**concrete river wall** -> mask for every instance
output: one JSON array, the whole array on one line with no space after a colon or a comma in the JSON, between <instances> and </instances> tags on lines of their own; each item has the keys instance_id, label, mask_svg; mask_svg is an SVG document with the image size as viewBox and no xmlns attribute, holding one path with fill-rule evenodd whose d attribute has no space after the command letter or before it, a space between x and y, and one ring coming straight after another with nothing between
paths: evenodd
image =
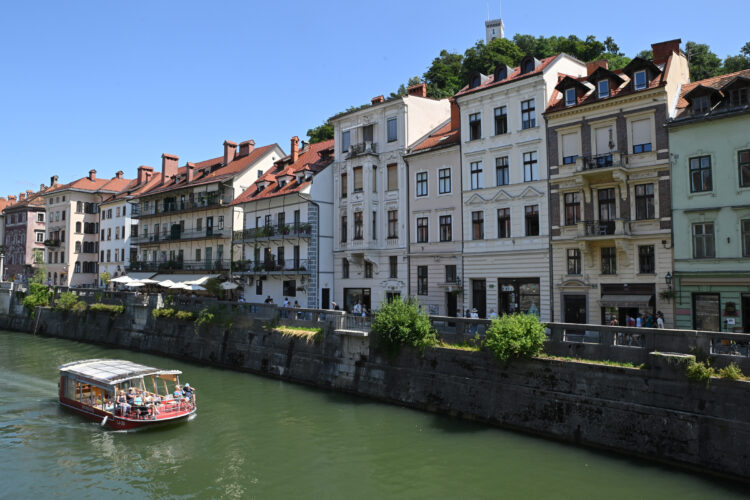
<instances>
[{"instance_id":1,"label":"concrete river wall","mask_svg":"<svg viewBox=\"0 0 750 500\"><path fill-rule=\"evenodd\" d=\"M750 382L712 379L709 384L690 382L685 375L686 356L651 353L642 369L546 359L516 360L504 367L487 353L443 348L427 348L424 353L405 348L392 358L371 347L367 333L336 328L336 322L317 312L312 322L286 318L274 320L284 324L324 326L324 335L315 342L280 334L267 326L274 311L255 308L253 313L236 316L231 326L208 325L197 329L192 322L169 319L153 319L149 306L129 306L121 316L89 311L80 315L40 309L30 316L16 308L16 314L0 314L0 329L9 329L160 354L344 392L419 409L477 421L564 441L692 468L745 481L750 480Z\"/></svg>"}]
</instances>

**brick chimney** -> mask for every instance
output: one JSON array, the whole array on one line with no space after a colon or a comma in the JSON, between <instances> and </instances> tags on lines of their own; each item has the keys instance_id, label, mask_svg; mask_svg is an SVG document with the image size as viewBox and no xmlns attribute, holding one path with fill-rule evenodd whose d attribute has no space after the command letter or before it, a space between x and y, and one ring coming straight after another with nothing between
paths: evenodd
<instances>
[{"instance_id":1,"label":"brick chimney","mask_svg":"<svg viewBox=\"0 0 750 500\"><path fill-rule=\"evenodd\" d=\"M248 141L241 142L239 146L239 156L246 156L248 155L254 150L255 142L254 140L246 140Z\"/></svg>"},{"instance_id":2,"label":"brick chimney","mask_svg":"<svg viewBox=\"0 0 750 500\"><path fill-rule=\"evenodd\" d=\"M653 60L657 61L667 59L673 52L679 54L680 50L681 39L676 39L668 41L652 44L653 56Z\"/></svg>"},{"instance_id":3,"label":"brick chimney","mask_svg":"<svg viewBox=\"0 0 750 500\"><path fill-rule=\"evenodd\" d=\"M586 63L587 72L587 76L593 74L597 69L601 67L601 68L608 69L608 62L605 58L600 60L598 60Z\"/></svg>"},{"instance_id":4,"label":"brick chimney","mask_svg":"<svg viewBox=\"0 0 750 500\"><path fill-rule=\"evenodd\" d=\"M454 97L449 98L450 106L450 115L451 123L450 121L451 130L456 130L460 129L460 109Z\"/></svg>"},{"instance_id":5,"label":"brick chimney","mask_svg":"<svg viewBox=\"0 0 750 500\"><path fill-rule=\"evenodd\" d=\"M137 172L137 184L140 185L148 181L153 173L153 167L143 165L138 167Z\"/></svg>"},{"instance_id":6,"label":"brick chimney","mask_svg":"<svg viewBox=\"0 0 750 500\"><path fill-rule=\"evenodd\" d=\"M27 199L32 197L31 196L34 194L34 191L32 190L26 190L26 193Z\"/></svg>"},{"instance_id":7,"label":"brick chimney","mask_svg":"<svg viewBox=\"0 0 750 500\"><path fill-rule=\"evenodd\" d=\"M237 148L237 144L233 142L227 140L223 142L224 150L224 166L234 160L236 153Z\"/></svg>"},{"instance_id":8,"label":"brick chimney","mask_svg":"<svg viewBox=\"0 0 750 500\"><path fill-rule=\"evenodd\" d=\"M123 179L124 172L122 171L117 171L115 175L115 178L118 179Z\"/></svg>"},{"instance_id":9,"label":"brick chimney","mask_svg":"<svg viewBox=\"0 0 750 500\"><path fill-rule=\"evenodd\" d=\"M195 164L191 162L187 162L186 165L186 169L187 183L188 183L192 182L194 178L195 168Z\"/></svg>"},{"instance_id":10,"label":"brick chimney","mask_svg":"<svg viewBox=\"0 0 750 500\"><path fill-rule=\"evenodd\" d=\"M12 203L16 201L17 199L15 195L8 195L8 201Z\"/></svg>"},{"instance_id":11,"label":"brick chimney","mask_svg":"<svg viewBox=\"0 0 750 500\"><path fill-rule=\"evenodd\" d=\"M423 97L427 97L427 87L425 83L421 83L408 87L407 91L409 96Z\"/></svg>"},{"instance_id":12,"label":"brick chimney","mask_svg":"<svg viewBox=\"0 0 750 500\"><path fill-rule=\"evenodd\" d=\"M291 155L290 153L292 163L296 163L299 157L299 137L294 135L291 139Z\"/></svg>"},{"instance_id":13,"label":"brick chimney","mask_svg":"<svg viewBox=\"0 0 750 500\"><path fill-rule=\"evenodd\" d=\"M40 184L40 191L42 192L46 190L47 188L47 187L44 183Z\"/></svg>"},{"instance_id":14,"label":"brick chimney","mask_svg":"<svg viewBox=\"0 0 750 500\"><path fill-rule=\"evenodd\" d=\"M163 184L167 182L170 178L176 176L178 171L178 165L179 157L175 155L168 154L164 153L166 154L162 154L162 176L161 183Z\"/></svg>"},{"instance_id":15,"label":"brick chimney","mask_svg":"<svg viewBox=\"0 0 750 500\"><path fill-rule=\"evenodd\" d=\"M57 185L58 179L59 177L56 175L52 176L51 176L50 180L51 182L50 187L53 187Z\"/></svg>"},{"instance_id":16,"label":"brick chimney","mask_svg":"<svg viewBox=\"0 0 750 500\"><path fill-rule=\"evenodd\" d=\"M21 202L25 201L26 195L25 193L20 193L19 196L19 201Z\"/></svg>"},{"instance_id":17,"label":"brick chimney","mask_svg":"<svg viewBox=\"0 0 750 500\"><path fill-rule=\"evenodd\" d=\"M374 97L370 100L373 105L384 102L385 100L384 96L383 95L379 95L379 96Z\"/></svg>"},{"instance_id":18,"label":"brick chimney","mask_svg":"<svg viewBox=\"0 0 750 500\"><path fill-rule=\"evenodd\" d=\"M97 170L93 169L89 171L88 179L91 181L95 181L96 179L96 171Z\"/></svg>"}]
</instances>

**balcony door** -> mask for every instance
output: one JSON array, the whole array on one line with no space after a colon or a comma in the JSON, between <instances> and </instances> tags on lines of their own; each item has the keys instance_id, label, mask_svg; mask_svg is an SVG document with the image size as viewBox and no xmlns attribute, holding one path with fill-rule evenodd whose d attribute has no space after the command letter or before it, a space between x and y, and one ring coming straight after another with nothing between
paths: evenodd
<instances>
[{"instance_id":1,"label":"balcony door","mask_svg":"<svg viewBox=\"0 0 750 500\"><path fill-rule=\"evenodd\" d=\"M599 234L614 234L616 214L616 207L615 188L597 189L599 210Z\"/></svg>"},{"instance_id":2,"label":"balcony door","mask_svg":"<svg viewBox=\"0 0 750 500\"><path fill-rule=\"evenodd\" d=\"M210 216L206 217L206 235L209 236L213 235L213 216Z\"/></svg>"},{"instance_id":3,"label":"balcony door","mask_svg":"<svg viewBox=\"0 0 750 500\"><path fill-rule=\"evenodd\" d=\"M206 247L205 250L205 266L207 269L211 269L211 263L213 258L212 253L212 247Z\"/></svg>"}]
</instances>

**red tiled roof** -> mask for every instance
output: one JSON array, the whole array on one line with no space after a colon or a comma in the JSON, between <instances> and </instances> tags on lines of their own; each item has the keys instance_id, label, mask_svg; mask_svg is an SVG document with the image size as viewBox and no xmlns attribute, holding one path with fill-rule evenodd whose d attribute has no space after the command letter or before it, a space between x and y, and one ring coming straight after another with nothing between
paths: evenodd
<instances>
[{"instance_id":1,"label":"red tiled roof","mask_svg":"<svg viewBox=\"0 0 750 500\"><path fill-rule=\"evenodd\" d=\"M102 191L116 193L124 189L131 180L122 178L119 179L115 177L111 179L101 178L97 178L93 181L87 176L71 182L67 184L57 185L48 189L44 194L47 194L68 189L73 189L93 192Z\"/></svg>"},{"instance_id":2,"label":"red tiled roof","mask_svg":"<svg viewBox=\"0 0 750 500\"><path fill-rule=\"evenodd\" d=\"M28 195L22 202L17 200L14 202L7 200L4 198L0 198L0 212L6 209L22 209L25 207L40 207L44 206L44 200L42 197L50 188L43 189Z\"/></svg>"},{"instance_id":3,"label":"red tiled roof","mask_svg":"<svg viewBox=\"0 0 750 500\"><path fill-rule=\"evenodd\" d=\"M410 153L419 153L434 149L447 147L461 143L460 142L460 129L451 129L451 122L449 121L435 128L424 140L423 140L417 144L411 149Z\"/></svg>"},{"instance_id":4,"label":"red tiled roof","mask_svg":"<svg viewBox=\"0 0 750 500\"><path fill-rule=\"evenodd\" d=\"M547 66L549 66L560 54L548 57L541 60L539 65L532 71L525 74L521 74L520 66L508 70L508 76L506 79L496 82L494 80L494 75L489 76L488 80L477 87L473 88L469 88L468 85L462 88L455 96L457 97L515 81L536 75L541 74Z\"/></svg>"},{"instance_id":5,"label":"red tiled roof","mask_svg":"<svg viewBox=\"0 0 750 500\"><path fill-rule=\"evenodd\" d=\"M0 212L1 212L7 208L13 206L13 202L4 198L0 198Z\"/></svg>"},{"instance_id":6,"label":"red tiled roof","mask_svg":"<svg viewBox=\"0 0 750 500\"><path fill-rule=\"evenodd\" d=\"M299 191L311 182L307 181L297 182L295 174L299 172L309 171L316 175L333 162L334 158L334 139L329 140L309 145L299 153L297 161L292 164L290 155L281 159L252 185L236 198L232 205L285 195ZM278 179L284 176L293 176L294 178L282 187L279 186ZM263 190L258 189L261 183L269 183ZM324 152L328 152L327 156L323 157Z\"/></svg>"},{"instance_id":7,"label":"red tiled roof","mask_svg":"<svg viewBox=\"0 0 750 500\"><path fill-rule=\"evenodd\" d=\"M681 89L680 98L676 106L679 111L689 106L689 102L685 99L685 95L699 86L712 88L718 90L735 78L738 77L750 78L750 68L736 72L709 78L683 85Z\"/></svg>"}]
</instances>

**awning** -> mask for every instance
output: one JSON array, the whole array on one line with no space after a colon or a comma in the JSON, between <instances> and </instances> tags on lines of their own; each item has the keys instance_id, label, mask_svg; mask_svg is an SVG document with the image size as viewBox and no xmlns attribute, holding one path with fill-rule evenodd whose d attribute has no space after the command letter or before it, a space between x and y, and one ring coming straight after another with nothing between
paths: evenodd
<instances>
[{"instance_id":1,"label":"awning","mask_svg":"<svg viewBox=\"0 0 750 500\"><path fill-rule=\"evenodd\" d=\"M159 274L150 279L152 279L159 282L163 281L170 280L176 283L183 282L192 282L206 277L206 281L211 278L216 278L220 275L216 274L205 275L199 274Z\"/></svg>"},{"instance_id":2,"label":"awning","mask_svg":"<svg viewBox=\"0 0 750 500\"><path fill-rule=\"evenodd\" d=\"M649 307L654 295L603 295L599 302L602 307L616 307L645 308Z\"/></svg>"}]
</instances>

